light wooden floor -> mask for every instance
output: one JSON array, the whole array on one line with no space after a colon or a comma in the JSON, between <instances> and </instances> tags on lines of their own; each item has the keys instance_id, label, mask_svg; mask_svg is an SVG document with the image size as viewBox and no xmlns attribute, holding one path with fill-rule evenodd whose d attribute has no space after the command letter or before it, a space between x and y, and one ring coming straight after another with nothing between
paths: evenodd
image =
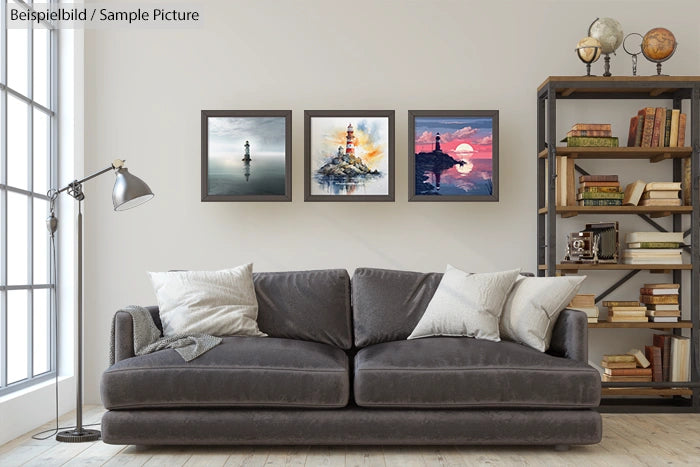
<instances>
[{"instance_id":1,"label":"light wooden floor","mask_svg":"<svg viewBox=\"0 0 700 467\"><path fill-rule=\"evenodd\" d=\"M568 452L555 452L551 447L433 447L421 448L399 447L276 447L262 448L240 447L145 447L108 445L101 442L85 443L58 443L53 438L43 441L32 440L31 434L56 425L48 424L0 447L0 466L5 467L24 465L49 467L62 465L153 466L303 466L399 466L544 465L548 466L563 465L612 466L645 465L653 466L685 464L700 465L700 414L666 414L640 415L604 414L603 440L599 445L572 447ZM85 407L84 424L98 422L104 410L100 407ZM74 419L74 413L61 418L61 426L70 426Z\"/></svg>"}]
</instances>

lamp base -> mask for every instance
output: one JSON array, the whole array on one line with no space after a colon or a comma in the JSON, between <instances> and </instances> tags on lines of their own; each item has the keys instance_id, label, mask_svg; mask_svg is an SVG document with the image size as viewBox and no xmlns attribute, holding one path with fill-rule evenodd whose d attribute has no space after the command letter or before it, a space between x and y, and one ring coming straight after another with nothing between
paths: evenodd
<instances>
[{"instance_id":1,"label":"lamp base","mask_svg":"<svg viewBox=\"0 0 700 467\"><path fill-rule=\"evenodd\" d=\"M74 443L81 442L88 442L100 440L101 434L99 430L85 429L79 431L74 429L60 432L56 435L56 440L60 442L70 442Z\"/></svg>"}]
</instances>

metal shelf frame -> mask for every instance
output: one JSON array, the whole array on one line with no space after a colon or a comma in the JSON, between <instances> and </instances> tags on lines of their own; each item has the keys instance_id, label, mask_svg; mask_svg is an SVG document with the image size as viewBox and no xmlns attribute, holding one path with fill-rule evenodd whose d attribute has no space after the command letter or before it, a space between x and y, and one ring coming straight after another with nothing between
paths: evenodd
<instances>
[{"instance_id":1,"label":"metal shelf frame","mask_svg":"<svg viewBox=\"0 0 700 467\"><path fill-rule=\"evenodd\" d=\"M556 131L557 127L557 100L562 99L657 99L672 100L674 109L681 109L682 100L690 100L689 122L691 155L691 210L687 213L671 212L673 231L682 231L682 215L691 215L690 244L691 267L690 271L691 373L692 395L690 410L700 413L700 352L698 340L700 336L700 76L669 77L665 76L639 77L573 77L551 76L540 85L537 92L537 265L547 265L545 269L536 268L538 276L555 276L557 272L556 246L557 239L556 174L553 169L547 174L545 161L551 169L556 167L557 147ZM673 156L673 180L682 181L682 159ZM635 275L632 271L595 299L608 294ZM652 400L641 406L629 406L633 412L646 407L654 411ZM681 283L682 269L673 269L673 282ZM630 149L617 149L621 159L629 157ZM657 229L664 230L645 215L636 213ZM607 149L609 159L615 159L615 148ZM682 329L674 329L673 333L680 333Z\"/></svg>"}]
</instances>

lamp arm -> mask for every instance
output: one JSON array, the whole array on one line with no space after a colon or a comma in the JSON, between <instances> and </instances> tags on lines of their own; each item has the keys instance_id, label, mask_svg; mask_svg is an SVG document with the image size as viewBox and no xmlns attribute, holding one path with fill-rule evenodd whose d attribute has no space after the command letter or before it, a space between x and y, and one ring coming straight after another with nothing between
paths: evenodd
<instances>
[{"instance_id":1,"label":"lamp arm","mask_svg":"<svg viewBox=\"0 0 700 467\"><path fill-rule=\"evenodd\" d=\"M83 183L111 170L119 169L124 166L125 160L116 159L110 166L80 180L75 180L64 187L56 191L57 194L68 190L73 189Z\"/></svg>"}]
</instances>

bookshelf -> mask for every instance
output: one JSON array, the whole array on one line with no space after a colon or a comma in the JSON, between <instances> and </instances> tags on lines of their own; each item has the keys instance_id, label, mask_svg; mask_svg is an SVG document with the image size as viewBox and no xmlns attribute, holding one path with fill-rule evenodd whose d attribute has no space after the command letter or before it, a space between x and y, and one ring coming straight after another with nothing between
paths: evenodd
<instances>
[{"instance_id":1,"label":"bookshelf","mask_svg":"<svg viewBox=\"0 0 700 467\"><path fill-rule=\"evenodd\" d=\"M689 298L689 309L684 312L689 319L675 323L619 323L601 322L589 324L589 330L606 329L613 333L634 329L663 330L680 336L684 330L691 334L690 382L602 383L601 411L630 412L676 412L681 411L700 412L700 363L698 356L700 329L700 218L700 187L697 179L700 174L700 76L600 77L580 77L550 76L538 87L537 128L537 276L551 276L577 273L582 270L589 274L599 271L620 271L624 276L595 298L597 303L641 270L672 274L674 283L681 283L684 274L690 274L690 286L680 292ZM686 133L686 147L659 147L651 148L629 147L557 147L557 103L559 99L572 100L603 99L609 100L624 99L649 100L651 106L653 101L661 99L671 100L674 109L680 109L685 99L691 104L688 116L690 133ZM557 167L557 158L563 156L576 163L586 159L609 160L637 160L641 163L653 164L667 160L672 160L673 181L682 181L682 162L690 159L692 187L691 206L556 206L556 174L548 174L547 167ZM579 216L610 215L617 215L622 226L626 216L638 216L657 228L662 229L652 219L670 216L674 231L682 231L682 220L690 218L690 250L690 264L589 264L559 263L557 256L557 242L566 238L557 229L558 219Z\"/></svg>"}]
</instances>

